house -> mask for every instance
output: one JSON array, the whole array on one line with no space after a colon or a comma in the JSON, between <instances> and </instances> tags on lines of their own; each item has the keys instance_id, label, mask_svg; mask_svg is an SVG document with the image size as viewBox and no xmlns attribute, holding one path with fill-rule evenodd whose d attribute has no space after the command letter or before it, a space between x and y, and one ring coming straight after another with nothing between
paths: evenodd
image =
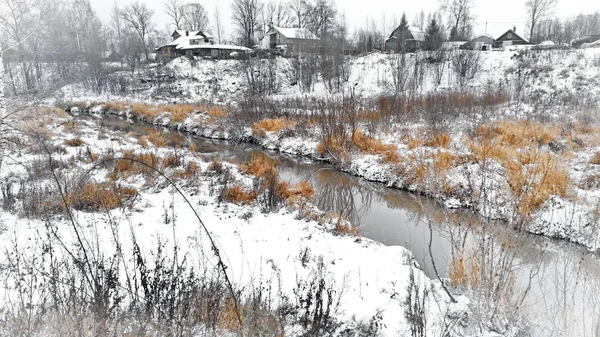
<instances>
[{"instance_id":1,"label":"house","mask_svg":"<svg viewBox=\"0 0 600 337\"><path fill-rule=\"evenodd\" d=\"M279 49L285 54L312 53L317 51L320 47L320 40L316 35L304 28L291 28L277 27L270 23L266 32L258 45L258 49L267 50Z\"/></svg>"},{"instance_id":2,"label":"house","mask_svg":"<svg viewBox=\"0 0 600 337\"><path fill-rule=\"evenodd\" d=\"M466 49L480 51L491 51L494 45L494 39L490 37L486 36L480 36L466 43L461 46L461 49Z\"/></svg>"},{"instance_id":3,"label":"house","mask_svg":"<svg viewBox=\"0 0 600 337\"><path fill-rule=\"evenodd\" d=\"M592 44L592 45L599 41L600 41L600 34L594 34L592 35L585 35L575 39L571 41L571 46L575 48L579 48L584 46L584 44L588 45Z\"/></svg>"},{"instance_id":4,"label":"house","mask_svg":"<svg viewBox=\"0 0 600 337\"><path fill-rule=\"evenodd\" d=\"M528 45L530 42L521 37L516 33L516 27L513 27L513 29L510 29L494 41L494 48L500 48L515 45Z\"/></svg>"},{"instance_id":5,"label":"house","mask_svg":"<svg viewBox=\"0 0 600 337\"><path fill-rule=\"evenodd\" d=\"M425 33L417 27L410 26L407 30L403 30L401 26L400 26L394 30L390 36L385 42L384 50L387 52L394 53L405 51L406 52L413 52L422 49L425 39ZM404 31L405 36L404 37L404 49L402 43L402 32Z\"/></svg>"},{"instance_id":6,"label":"house","mask_svg":"<svg viewBox=\"0 0 600 337\"><path fill-rule=\"evenodd\" d=\"M248 53L250 49L244 47L229 45L214 44L214 38L210 35L201 31L189 31L177 30L171 35L173 40L169 43L156 49L157 58L165 60L171 59L185 55L190 56L194 56L216 58L228 58L233 52L244 53Z\"/></svg>"}]
</instances>

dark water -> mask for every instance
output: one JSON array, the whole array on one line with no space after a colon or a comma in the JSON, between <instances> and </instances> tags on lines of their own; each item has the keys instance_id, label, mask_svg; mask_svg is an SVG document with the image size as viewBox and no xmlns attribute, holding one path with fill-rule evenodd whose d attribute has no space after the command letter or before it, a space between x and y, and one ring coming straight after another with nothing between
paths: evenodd
<instances>
[{"instance_id":1,"label":"dark water","mask_svg":"<svg viewBox=\"0 0 600 337\"><path fill-rule=\"evenodd\" d=\"M600 313L600 268L597 256L576 245L514 231L502 223L489 223L467 210L450 211L431 200L406 192L392 189L334 170L331 166L306 159L273 153L248 144L239 144L192 137L174 131L162 130L172 147L194 147L207 160L217 157L223 160L232 159L238 162L246 161L257 155L264 155L278 160L281 178L293 183L305 180L310 181L315 189L315 204L323 210L344 214L345 218L359 225L361 235L387 245L399 245L409 248L428 276L432 278L438 276L475 285L469 297L480 304L482 320L495 318L497 308L501 308L530 326L530 334L534 336L597 336ZM92 120L106 128L127 133L146 134L156 131L155 127L134 123L118 117L106 116L102 117L78 116L82 119ZM457 273L457 261L467 269L463 277L456 277Z\"/></svg>"}]
</instances>

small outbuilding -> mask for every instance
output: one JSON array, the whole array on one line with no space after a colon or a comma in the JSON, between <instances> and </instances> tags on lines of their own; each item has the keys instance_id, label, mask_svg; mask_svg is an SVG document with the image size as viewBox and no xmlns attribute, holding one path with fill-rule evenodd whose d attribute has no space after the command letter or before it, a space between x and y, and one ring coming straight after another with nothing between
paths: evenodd
<instances>
[{"instance_id":1,"label":"small outbuilding","mask_svg":"<svg viewBox=\"0 0 600 337\"><path fill-rule=\"evenodd\" d=\"M501 48L516 45L528 45L530 42L523 38L516 33L516 27L509 30L495 40L494 44L494 48Z\"/></svg>"},{"instance_id":2,"label":"small outbuilding","mask_svg":"<svg viewBox=\"0 0 600 337\"><path fill-rule=\"evenodd\" d=\"M486 36L480 36L468 42L461 46L461 49L466 49L480 51L491 51L494 45L495 41L493 38Z\"/></svg>"}]
</instances>

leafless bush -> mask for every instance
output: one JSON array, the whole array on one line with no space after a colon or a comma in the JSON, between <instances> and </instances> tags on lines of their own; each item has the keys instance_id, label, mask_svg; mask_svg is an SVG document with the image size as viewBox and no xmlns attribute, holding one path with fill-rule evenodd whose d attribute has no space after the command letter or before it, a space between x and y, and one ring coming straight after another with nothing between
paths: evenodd
<instances>
[{"instance_id":1,"label":"leafless bush","mask_svg":"<svg viewBox=\"0 0 600 337\"><path fill-rule=\"evenodd\" d=\"M480 72L481 66L480 53L475 51L464 50L460 50L451 56L450 65L451 69L458 75L459 83L459 88L464 88L470 80L471 80Z\"/></svg>"}]
</instances>

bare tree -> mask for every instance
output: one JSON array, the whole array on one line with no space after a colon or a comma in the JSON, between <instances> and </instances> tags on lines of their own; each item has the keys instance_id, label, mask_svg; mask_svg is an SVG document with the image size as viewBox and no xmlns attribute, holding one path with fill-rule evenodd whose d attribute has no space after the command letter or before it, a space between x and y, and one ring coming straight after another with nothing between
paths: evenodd
<instances>
[{"instance_id":1,"label":"bare tree","mask_svg":"<svg viewBox=\"0 0 600 337\"><path fill-rule=\"evenodd\" d=\"M189 3L182 6L182 27L187 30L204 30L208 26L209 22L208 14L203 5L194 1L193 3Z\"/></svg>"},{"instance_id":2,"label":"bare tree","mask_svg":"<svg viewBox=\"0 0 600 337\"><path fill-rule=\"evenodd\" d=\"M461 50L451 57L451 62L450 66L453 71L458 75L459 81L459 85L461 88L465 87L469 80L473 79L480 71L481 67L480 53L478 52L467 50Z\"/></svg>"},{"instance_id":3,"label":"bare tree","mask_svg":"<svg viewBox=\"0 0 600 337\"><path fill-rule=\"evenodd\" d=\"M152 9L148 8L145 3L141 3L137 1L124 8L121 14L122 19L126 21L137 33L142 45L146 61L150 60L149 59L149 51L148 51L146 38L151 28L151 19L154 13Z\"/></svg>"},{"instance_id":4,"label":"bare tree","mask_svg":"<svg viewBox=\"0 0 600 337\"><path fill-rule=\"evenodd\" d=\"M559 0L527 0L525 4L527 9L528 18L528 22L530 30L529 39L534 41L534 33L536 26L540 20L549 15L556 5Z\"/></svg>"},{"instance_id":5,"label":"bare tree","mask_svg":"<svg viewBox=\"0 0 600 337\"><path fill-rule=\"evenodd\" d=\"M471 11L473 6L472 0L442 0L441 7L448 15L451 26L450 29L450 40L455 41L464 40L469 38L472 32L473 18L471 15Z\"/></svg>"},{"instance_id":6,"label":"bare tree","mask_svg":"<svg viewBox=\"0 0 600 337\"><path fill-rule=\"evenodd\" d=\"M314 5L307 5L308 12L306 25L309 30L318 36L323 41L327 40L328 36L332 33L336 23L337 10L333 0L317 0Z\"/></svg>"},{"instance_id":7,"label":"bare tree","mask_svg":"<svg viewBox=\"0 0 600 337\"><path fill-rule=\"evenodd\" d=\"M291 14L289 5L283 2L271 0L263 6L262 17L263 15L263 24L271 23L276 26L282 27L286 27L290 25L294 20Z\"/></svg>"},{"instance_id":8,"label":"bare tree","mask_svg":"<svg viewBox=\"0 0 600 337\"><path fill-rule=\"evenodd\" d=\"M305 0L291 0L289 4L289 8L290 8L293 19L293 23L296 27L300 28L304 28L306 25L307 15L309 10L309 6Z\"/></svg>"},{"instance_id":9,"label":"bare tree","mask_svg":"<svg viewBox=\"0 0 600 337\"><path fill-rule=\"evenodd\" d=\"M182 5L180 0L165 0L165 11L167 15L171 18L172 22L177 30L181 29L183 18L182 9Z\"/></svg>"},{"instance_id":10,"label":"bare tree","mask_svg":"<svg viewBox=\"0 0 600 337\"><path fill-rule=\"evenodd\" d=\"M259 26L259 18L262 6L259 0L232 0L232 20L237 29L238 38L242 44L248 47L252 47L255 43L254 35Z\"/></svg>"}]
</instances>

